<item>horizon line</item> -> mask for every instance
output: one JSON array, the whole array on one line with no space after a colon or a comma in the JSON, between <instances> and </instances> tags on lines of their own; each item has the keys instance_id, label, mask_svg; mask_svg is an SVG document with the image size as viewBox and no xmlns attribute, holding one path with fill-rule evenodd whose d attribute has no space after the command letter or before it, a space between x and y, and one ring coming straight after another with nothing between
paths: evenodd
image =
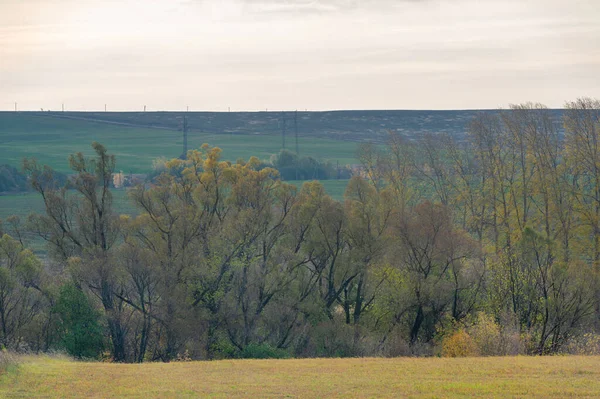
<instances>
[{"instance_id":1,"label":"horizon line","mask_svg":"<svg viewBox=\"0 0 600 399\"><path fill-rule=\"evenodd\" d=\"M388 109L383 108L363 109L337 109L315 110L302 109L278 110L184 110L112 110L114 111L101 109L93 110L34 110L30 109L22 110L0 110L0 113L27 113L50 114L75 113L137 113L141 114L148 113L295 113L293 112L312 113L345 112L457 112L480 111L493 111L512 110L509 107L505 108L497 107L499 108L472 108L440 109L412 109L408 108ZM547 110L565 110L565 107L557 108L548 107Z\"/></svg>"}]
</instances>

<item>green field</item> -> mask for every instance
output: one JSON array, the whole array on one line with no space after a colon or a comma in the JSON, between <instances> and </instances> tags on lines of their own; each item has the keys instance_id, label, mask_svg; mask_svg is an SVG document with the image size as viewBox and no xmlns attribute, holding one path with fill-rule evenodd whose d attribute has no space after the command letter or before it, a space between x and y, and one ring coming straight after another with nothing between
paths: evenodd
<instances>
[{"instance_id":1,"label":"green field","mask_svg":"<svg viewBox=\"0 0 600 399\"><path fill-rule=\"evenodd\" d=\"M34 157L43 164L47 164L62 172L69 172L67 159L69 154L80 151L88 155L92 155L91 142L97 141L105 145L111 153L117 156L117 170L122 170L126 173L145 173L151 170L152 160L162 156L169 158L178 157L182 152L182 133L175 130L158 129L147 127L133 127L92 121L61 118L42 113L6 113L0 113L0 164L8 164L19 168L24 157ZM273 132L261 134L205 133L201 131L190 131L187 145L190 149L199 147L204 143L223 148L223 158L234 161L240 158L247 159L251 156L267 159L281 150L281 136ZM341 165L356 163L354 156L357 146L356 142L299 136L299 148L301 155L312 156L321 160L328 160ZM288 137L288 147L293 146L292 138Z\"/></svg>"},{"instance_id":2,"label":"green field","mask_svg":"<svg viewBox=\"0 0 600 399\"><path fill-rule=\"evenodd\" d=\"M16 215L24 219L30 212L43 213L44 209L43 201L40 195L34 192L29 192L17 194L0 195L0 221L12 215ZM125 188L118 190L113 190L113 205L117 213L122 214L136 214L137 210L128 198ZM342 200L345 189L349 180L325 180L320 182L324 185L327 193L337 200ZM289 183L297 185L299 187L305 182L301 181L290 181Z\"/></svg>"},{"instance_id":3,"label":"green field","mask_svg":"<svg viewBox=\"0 0 600 399\"><path fill-rule=\"evenodd\" d=\"M6 195L0 195L0 220L5 219L9 216L16 215L24 219L28 214L33 212L38 213L42 213L45 211L43 201L40 195L35 192L22 193ZM113 204L116 211L121 214L136 214L136 209L127 197L126 190L113 190Z\"/></svg>"},{"instance_id":4,"label":"green field","mask_svg":"<svg viewBox=\"0 0 600 399\"><path fill-rule=\"evenodd\" d=\"M587 398L598 397L600 390L600 357L500 357L451 359L447 358L408 358L386 359L362 358L342 359L264 360L227 360L208 362L187 362L132 364L88 363L71 361L66 359L30 356L23 358L18 369L0 377L0 397L13 398L119 398L124 397L147 398L175 398L198 397L231 398L237 397L260 398L448 398Z\"/></svg>"},{"instance_id":5,"label":"green field","mask_svg":"<svg viewBox=\"0 0 600 399\"><path fill-rule=\"evenodd\" d=\"M345 179L339 180L320 180L321 184L323 185L325 189L327 194L331 196L334 200L342 201L344 196L345 191L348 184L349 180ZM294 184L300 189L304 181L287 181L287 183Z\"/></svg>"},{"instance_id":6,"label":"green field","mask_svg":"<svg viewBox=\"0 0 600 399\"><path fill-rule=\"evenodd\" d=\"M87 155L94 155L90 145L94 140L103 143L117 158L117 170L122 170L126 173L146 173L151 170L152 160L161 157L171 158L179 156L182 151L182 133L175 130L161 129L149 127L136 127L86 120L62 118L55 114L36 112L18 113L0 112L0 164L7 164L19 168L24 157L31 157L62 172L70 172L68 165L68 154L80 151ZM214 133L215 125L210 133L194 130L190 132L188 140L189 148L197 148L205 143L223 148L223 159L233 160L255 156L265 160L281 150L281 137L272 129L267 129L263 132L253 124L253 120L248 120L246 125L254 129L233 133ZM302 155L309 155L319 159L337 162L341 165L356 163L354 156L357 146L355 142L319 138L314 136L299 137L299 148ZM35 192L0 195L0 220L16 214L24 219L30 212L44 212L42 200ZM135 214L136 210L127 197L125 190L114 190L114 208L120 214ZM328 193L337 200L342 200L348 180L322 181ZM132 114L137 118L132 122L141 123L145 117L161 117L150 121L153 126L162 121L170 121L174 116L170 114L149 113L140 115ZM231 126L226 125L225 120L218 123L231 132ZM125 117L131 114L124 113L111 115ZM298 187L303 181L293 181ZM98 114L87 117L99 118ZM293 144L289 136L288 145ZM222 119L228 115L219 114ZM251 114L239 114L244 117Z\"/></svg>"}]
</instances>

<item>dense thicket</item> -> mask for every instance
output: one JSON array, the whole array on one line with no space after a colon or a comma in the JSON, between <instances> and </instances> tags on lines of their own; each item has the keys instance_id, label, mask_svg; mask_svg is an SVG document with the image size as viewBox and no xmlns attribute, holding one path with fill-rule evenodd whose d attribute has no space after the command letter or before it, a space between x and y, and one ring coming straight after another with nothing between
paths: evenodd
<instances>
[{"instance_id":1,"label":"dense thicket","mask_svg":"<svg viewBox=\"0 0 600 399\"><path fill-rule=\"evenodd\" d=\"M254 167L258 170L266 168L271 168L276 170L278 174L278 178L285 181L302 180L318 180L341 179L349 179L352 174L352 165L345 165L341 167L328 162L322 162L310 156L301 156L289 150L283 149L277 154L272 155L269 160L263 160ZM147 175L146 180L150 182L155 182L162 173L181 174L181 168L167 168L166 163L168 160L162 157L153 161L153 167L152 172Z\"/></svg>"},{"instance_id":2,"label":"dense thicket","mask_svg":"<svg viewBox=\"0 0 600 399\"><path fill-rule=\"evenodd\" d=\"M321 162L310 156L299 156L294 152L284 149L270 160L266 167L271 167L277 170L280 178L287 181L292 180L317 180L340 179L345 179L349 178L351 174L351 170L348 166L340 167L327 162Z\"/></svg>"},{"instance_id":3,"label":"dense thicket","mask_svg":"<svg viewBox=\"0 0 600 399\"><path fill-rule=\"evenodd\" d=\"M584 352L597 338L600 307L598 273L600 258L600 102L586 98L567 104L563 121L552 120L553 114L539 104L524 104L473 119L466 142L431 134L411 143L392 133L385 147L364 144L357 150L363 169L350 180L343 203L331 199L318 181L307 182L299 189L279 180L277 170L262 167L257 158L235 163L220 161L220 149L206 146L189 152L186 160L174 159L166 163L167 170L151 185L139 185L129 193L140 212L138 217L114 214L109 190L116 161L101 144L94 143L96 157L88 159L77 153L69 158L75 177L68 184L78 195L39 182L51 179L52 171L31 161L24 162L32 183L46 203L45 215L32 215L24 225L14 220L7 227L15 238L5 235L0 242L0 340L5 347L41 350L60 347L85 353L98 354L100 344L115 361L169 360L183 358L392 355L431 354L439 350L444 355ZM19 238L23 229L35 232L48 243L49 265L45 269ZM80 335L85 326L104 335L103 339ZM88 352L81 351L82 338L93 340ZM85 311L90 305L101 314Z\"/></svg>"},{"instance_id":4,"label":"dense thicket","mask_svg":"<svg viewBox=\"0 0 600 399\"><path fill-rule=\"evenodd\" d=\"M0 166L0 193L5 192L17 192L30 191L31 187L27 180L27 176L12 166L5 164ZM61 173L53 172L52 176L52 180L46 181L40 181L40 184L47 186L48 185L62 186L66 183L67 177Z\"/></svg>"}]
</instances>

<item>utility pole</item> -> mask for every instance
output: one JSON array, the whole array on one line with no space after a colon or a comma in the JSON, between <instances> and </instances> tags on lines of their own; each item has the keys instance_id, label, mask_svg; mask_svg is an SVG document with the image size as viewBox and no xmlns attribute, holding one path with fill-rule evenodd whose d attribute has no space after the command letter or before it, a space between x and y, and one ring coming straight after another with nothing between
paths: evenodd
<instances>
[{"instance_id":1,"label":"utility pole","mask_svg":"<svg viewBox=\"0 0 600 399\"><path fill-rule=\"evenodd\" d=\"M64 112L64 102L62 105L62 112Z\"/></svg>"},{"instance_id":2,"label":"utility pole","mask_svg":"<svg viewBox=\"0 0 600 399\"><path fill-rule=\"evenodd\" d=\"M294 113L294 123L295 139L295 143L297 159L296 166L296 180L300 179L299 178L298 173L298 162L300 161L299 154L298 138L297 119L297 109Z\"/></svg>"},{"instance_id":3,"label":"utility pole","mask_svg":"<svg viewBox=\"0 0 600 399\"><path fill-rule=\"evenodd\" d=\"M189 126L188 125L187 116L183 115L183 123L182 127L183 133L183 152L180 158L185 160L186 158L187 160L188 144L188 130Z\"/></svg>"},{"instance_id":4,"label":"utility pole","mask_svg":"<svg viewBox=\"0 0 600 399\"><path fill-rule=\"evenodd\" d=\"M17 111L17 102L14 103L15 111L16 113Z\"/></svg>"},{"instance_id":5,"label":"utility pole","mask_svg":"<svg viewBox=\"0 0 600 399\"><path fill-rule=\"evenodd\" d=\"M294 121L295 139L296 154L299 156L299 152L298 135L297 116L297 109L294 114Z\"/></svg>"},{"instance_id":6,"label":"utility pole","mask_svg":"<svg viewBox=\"0 0 600 399\"><path fill-rule=\"evenodd\" d=\"M286 126L286 122L285 113L283 113L282 116L282 148L285 149L285 144Z\"/></svg>"},{"instance_id":7,"label":"utility pole","mask_svg":"<svg viewBox=\"0 0 600 399\"><path fill-rule=\"evenodd\" d=\"M189 112L189 106L186 107L186 112Z\"/></svg>"},{"instance_id":8,"label":"utility pole","mask_svg":"<svg viewBox=\"0 0 600 399\"><path fill-rule=\"evenodd\" d=\"M104 112L107 112L107 104L105 104L104 107Z\"/></svg>"},{"instance_id":9,"label":"utility pole","mask_svg":"<svg viewBox=\"0 0 600 399\"><path fill-rule=\"evenodd\" d=\"M144 105L144 112L146 112L146 105Z\"/></svg>"}]
</instances>

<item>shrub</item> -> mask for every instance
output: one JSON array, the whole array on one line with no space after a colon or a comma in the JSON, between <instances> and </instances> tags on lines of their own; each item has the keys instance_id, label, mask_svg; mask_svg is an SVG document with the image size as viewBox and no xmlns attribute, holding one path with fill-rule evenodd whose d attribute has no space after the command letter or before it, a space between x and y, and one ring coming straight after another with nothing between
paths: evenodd
<instances>
[{"instance_id":1,"label":"shrub","mask_svg":"<svg viewBox=\"0 0 600 399\"><path fill-rule=\"evenodd\" d=\"M585 334L573 337L569 340L565 346L563 351L568 354L579 355L600 355L600 335L593 333L585 333Z\"/></svg>"},{"instance_id":2,"label":"shrub","mask_svg":"<svg viewBox=\"0 0 600 399\"><path fill-rule=\"evenodd\" d=\"M53 310L60 316L60 325L59 330L60 342L69 355L78 358L98 358L102 352L104 347L102 329L100 325L100 315L93 307L86 295L78 288L71 284L66 284L61 288L58 300Z\"/></svg>"},{"instance_id":3,"label":"shrub","mask_svg":"<svg viewBox=\"0 0 600 399\"><path fill-rule=\"evenodd\" d=\"M385 341L382 346L381 352L383 356L388 357L404 357L412 355L410 343L402 337L400 333L395 334L391 335Z\"/></svg>"},{"instance_id":4,"label":"shrub","mask_svg":"<svg viewBox=\"0 0 600 399\"><path fill-rule=\"evenodd\" d=\"M461 353L462 348L468 353L464 355L457 354L456 356L497 356L515 355L527 353L527 349L529 345L530 337L526 334L520 334L518 328L510 318L506 319L504 323L498 323L495 318L483 312L478 312L474 317L470 317L460 322L452 321L449 328L442 328L438 329L437 341L440 344L442 356L455 356L450 353Z\"/></svg>"},{"instance_id":5,"label":"shrub","mask_svg":"<svg viewBox=\"0 0 600 399\"><path fill-rule=\"evenodd\" d=\"M483 312L479 312L476 316L474 323L465 330L472 339L477 348L480 355L487 356L501 355L501 350L502 340L500 327L492 317Z\"/></svg>"},{"instance_id":6,"label":"shrub","mask_svg":"<svg viewBox=\"0 0 600 399\"><path fill-rule=\"evenodd\" d=\"M351 326L339 321L330 320L319 323L310 333L310 338L311 344L307 355L310 357L352 357L357 355L354 345L354 330Z\"/></svg>"},{"instance_id":7,"label":"shrub","mask_svg":"<svg viewBox=\"0 0 600 399\"><path fill-rule=\"evenodd\" d=\"M286 351L282 349L273 347L268 344L248 344L241 352L240 357L247 359L278 359L289 358L290 354Z\"/></svg>"},{"instance_id":8,"label":"shrub","mask_svg":"<svg viewBox=\"0 0 600 399\"><path fill-rule=\"evenodd\" d=\"M187 362L192 361L192 359L191 357L188 349L187 349L182 353L178 353L176 357L175 361L180 362Z\"/></svg>"},{"instance_id":9,"label":"shrub","mask_svg":"<svg viewBox=\"0 0 600 399\"><path fill-rule=\"evenodd\" d=\"M310 157L299 157L295 152L283 149L279 154L272 156L270 162L278 171L282 180L310 180L312 179L323 180L340 177L337 170L332 164L325 162L321 162L314 158ZM347 178L348 173L345 174Z\"/></svg>"},{"instance_id":10,"label":"shrub","mask_svg":"<svg viewBox=\"0 0 600 399\"><path fill-rule=\"evenodd\" d=\"M237 354L240 350L237 348L226 339L219 339L211 345L210 351L214 359L226 359L233 358L237 357Z\"/></svg>"},{"instance_id":11,"label":"shrub","mask_svg":"<svg viewBox=\"0 0 600 399\"><path fill-rule=\"evenodd\" d=\"M469 334L463 329L459 329L459 330L443 339L442 344L442 350L441 355L444 357L467 357L480 355L476 344Z\"/></svg>"}]
</instances>

